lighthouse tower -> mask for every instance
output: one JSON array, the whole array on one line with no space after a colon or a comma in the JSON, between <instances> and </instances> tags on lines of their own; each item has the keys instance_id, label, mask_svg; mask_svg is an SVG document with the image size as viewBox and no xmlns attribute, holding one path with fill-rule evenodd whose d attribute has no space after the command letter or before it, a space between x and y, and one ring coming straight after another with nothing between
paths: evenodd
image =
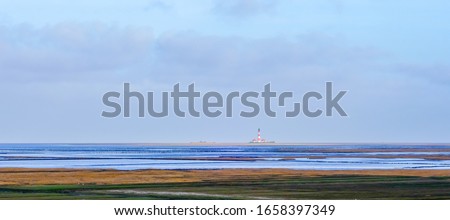
<instances>
[{"instance_id":1,"label":"lighthouse tower","mask_svg":"<svg viewBox=\"0 0 450 220\"><path fill-rule=\"evenodd\" d=\"M250 142L253 143L265 143L266 141L266 140L261 138L261 131L259 127L258 130L257 138L254 139Z\"/></svg>"},{"instance_id":2,"label":"lighthouse tower","mask_svg":"<svg viewBox=\"0 0 450 220\"><path fill-rule=\"evenodd\" d=\"M257 142L261 142L261 138L260 129L259 127L258 130Z\"/></svg>"}]
</instances>

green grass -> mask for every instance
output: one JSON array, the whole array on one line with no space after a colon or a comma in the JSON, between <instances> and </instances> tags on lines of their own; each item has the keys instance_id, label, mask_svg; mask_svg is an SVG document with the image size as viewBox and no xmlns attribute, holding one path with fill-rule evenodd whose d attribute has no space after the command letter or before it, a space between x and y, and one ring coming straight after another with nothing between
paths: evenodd
<instances>
[{"instance_id":1,"label":"green grass","mask_svg":"<svg viewBox=\"0 0 450 220\"><path fill-rule=\"evenodd\" d=\"M0 187L0 199L163 199L167 200L172 199L248 199L263 198L286 199L450 199L450 177L406 177L384 176L337 176L309 177L273 177L256 180L243 180L212 182L155 184L109 185L55 185L33 186L16 186ZM175 194L180 192L185 193L201 193L199 194ZM131 193L124 190L134 190Z\"/></svg>"}]
</instances>

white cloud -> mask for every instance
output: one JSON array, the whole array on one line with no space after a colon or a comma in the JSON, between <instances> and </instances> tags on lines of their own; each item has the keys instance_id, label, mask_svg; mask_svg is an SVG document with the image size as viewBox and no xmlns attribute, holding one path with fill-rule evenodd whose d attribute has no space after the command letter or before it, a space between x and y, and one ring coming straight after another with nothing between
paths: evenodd
<instances>
[{"instance_id":1,"label":"white cloud","mask_svg":"<svg viewBox=\"0 0 450 220\"><path fill-rule=\"evenodd\" d=\"M147 28L121 27L99 23L62 23L54 25L50 25L38 28L25 24L14 26L0 26L0 57L1 73L0 77L4 80L26 79L41 80L69 79L84 74L99 72L115 71L132 66L148 58L150 46L153 39L151 30Z\"/></svg>"},{"instance_id":2,"label":"white cloud","mask_svg":"<svg viewBox=\"0 0 450 220\"><path fill-rule=\"evenodd\" d=\"M304 81L310 79L331 80L338 77L350 78L359 72L367 71L367 67L375 68L382 52L372 48L350 46L340 39L321 34L305 34L292 41L284 38L250 39L235 37L206 36L188 32L161 35L156 41L156 53L153 70L161 74L162 79L172 79L167 76L179 79L227 83L235 82L243 84L272 81L289 82L293 80L300 80Z\"/></svg>"},{"instance_id":3,"label":"white cloud","mask_svg":"<svg viewBox=\"0 0 450 220\"><path fill-rule=\"evenodd\" d=\"M269 13L273 12L277 5L279 1L277 0L228 0L226 1L216 0L213 9L216 12L226 15L236 16L243 17L254 15L262 13Z\"/></svg>"},{"instance_id":4,"label":"white cloud","mask_svg":"<svg viewBox=\"0 0 450 220\"><path fill-rule=\"evenodd\" d=\"M29 25L7 26L0 26L0 76L3 81L54 81L89 80L106 76L117 76L123 80L137 79L171 83L181 81L201 81L216 84L227 83L245 84L259 79L262 83L269 81L284 81L318 79L322 81L340 77L350 77L368 66L373 66L380 57L379 51L371 48L349 46L341 39L322 34L308 34L302 35L293 40L282 38L251 39L235 37L207 36L192 32L183 32L167 33L154 38L150 28L122 27L100 23L62 23L37 28Z\"/></svg>"},{"instance_id":5,"label":"white cloud","mask_svg":"<svg viewBox=\"0 0 450 220\"><path fill-rule=\"evenodd\" d=\"M399 73L403 74L407 76L427 81L434 84L439 84L446 85L450 84L450 66L443 64L421 64L403 63L394 65L393 69Z\"/></svg>"}]
</instances>

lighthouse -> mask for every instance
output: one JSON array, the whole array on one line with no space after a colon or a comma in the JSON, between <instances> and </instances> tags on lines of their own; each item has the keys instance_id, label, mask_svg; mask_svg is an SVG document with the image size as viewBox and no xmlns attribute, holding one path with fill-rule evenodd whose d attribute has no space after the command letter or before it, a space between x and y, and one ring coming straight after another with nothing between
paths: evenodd
<instances>
[{"instance_id":1,"label":"lighthouse","mask_svg":"<svg viewBox=\"0 0 450 220\"><path fill-rule=\"evenodd\" d=\"M261 138L260 129L259 127L258 130L257 142L261 142Z\"/></svg>"},{"instance_id":2,"label":"lighthouse","mask_svg":"<svg viewBox=\"0 0 450 220\"><path fill-rule=\"evenodd\" d=\"M252 140L251 143L266 143L266 140L261 138L261 130L262 129L258 128L257 138Z\"/></svg>"}]
</instances>

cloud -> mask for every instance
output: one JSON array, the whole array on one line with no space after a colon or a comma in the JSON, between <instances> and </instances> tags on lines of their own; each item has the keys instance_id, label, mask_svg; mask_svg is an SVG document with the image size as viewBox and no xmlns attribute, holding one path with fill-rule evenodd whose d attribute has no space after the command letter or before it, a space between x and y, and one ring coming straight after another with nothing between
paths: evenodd
<instances>
[{"instance_id":1,"label":"cloud","mask_svg":"<svg viewBox=\"0 0 450 220\"><path fill-rule=\"evenodd\" d=\"M106 72L117 71L134 65L149 57L149 48L153 38L151 30L147 28L121 27L99 23L61 23L54 25L49 25L42 27L35 27L25 24L13 26L0 26L0 77L4 80L26 79L43 80L52 80L60 78L71 78L95 72Z\"/></svg>"},{"instance_id":2,"label":"cloud","mask_svg":"<svg viewBox=\"0 0 450 220\"><path fill-rule=\"evenodd\" d=\"M277 0L228 0L226 1L216 0L213 9L216 12L226 15L244 17L250 16L262 13L268 13L273 12L277 5L279 1Z\"/></svg>"},{"instance_id":3,"label":"cloud","mask_svg":"<svg viewBox=\"0 0 450 220\"><path fill-rule=\"evenodd\" d=\"M138 80L151 83L170 84L177 82L201 82L212 85L245 85L272 82L287 84L301 81L305 83L314 81L345 80L352 82L356 80L368 80L379 74L383 80L397 79L401 76L436 83L450 83L450 69L447 65L437 64L433 65L413 63L395 64L383 52L374 48L349 45L343 38L321 33L302 34L292 39L280 37L253 39L241 37L229 37L201 34L194 32L175 32L154 36L150 27L123 27L101 23L60 23L39 27L24 24L12 26L0 26L0 77L3 82L18 81L41 82L64 81L89 81L95 79L114 78L118 81Z\"/></svg>"},{"instance_id":4,"label":"cloud","mask_svg":"<svg viewBox=\"0 0 450 220\"><path fill-rule=\"evenodd\" d=\"M422 64L405 63L401 64L395 64L393 68L396 72L412 77L428 81L429 82L446 85L450 84L450 66L443 64Z\"/></svg>"},{"instance_id":5,"label":"cloud","mask_svg":"<svg viewBox=\"0 0 450 220\"><path fill-rule=\"evenodd\" d=\"M368 66L373 67L381 56L381 52L373 48L357 47L348 45L342 40L331 36L320 34L307 34L300 36L293 40L283 38L249 39L237 37L228 37L206 36L190 32L164 34L156 40L155 53L154 72L159 72L163 80L170 76L179 79L203 81L218 81L222 83L247 83L261 81L284 81L316 79L328 80L339 77L350 77L361 72L366 71Z\"/></svg>"},{"instance_id":6,"label":"cloud","mask_svg":"<svg viewBox=\"0 0 450 220\"><path fill-rule=\"evenodd\" d=\"M143 80L164 83L201 81L216 84L227 83L244 84L252 82L285 81L315 79L328 80L338 77L350 77L360 71L364 71L367 66L373 65L380 56L378 51L372 48L356 47L347 45L344 40L324 34L304 34L292 40L280 37L261 39L251 39L240 37L209 36L191 32L177 32L163 34L155 38L150 28L121 27L99 23L62 23L41 27L35 27L28 25L0 26L0 78L4 81L18 80L33 81L52 81L91 80L114 76L118 76L120 80Z\"/></svg>"},{"instance_id":7,"label":"cloud","mask_svg":"<svg viewBox=\"0 0 450 220\"><path fill-rule=\"evenodd\" d=\"M172 6L168 4L165 2L158 0L152 0L147 3L147 4L144 8L144 10L148 11L150 10L157 9L165 11L172 9Z\"/></svg>"}]
</instances>

